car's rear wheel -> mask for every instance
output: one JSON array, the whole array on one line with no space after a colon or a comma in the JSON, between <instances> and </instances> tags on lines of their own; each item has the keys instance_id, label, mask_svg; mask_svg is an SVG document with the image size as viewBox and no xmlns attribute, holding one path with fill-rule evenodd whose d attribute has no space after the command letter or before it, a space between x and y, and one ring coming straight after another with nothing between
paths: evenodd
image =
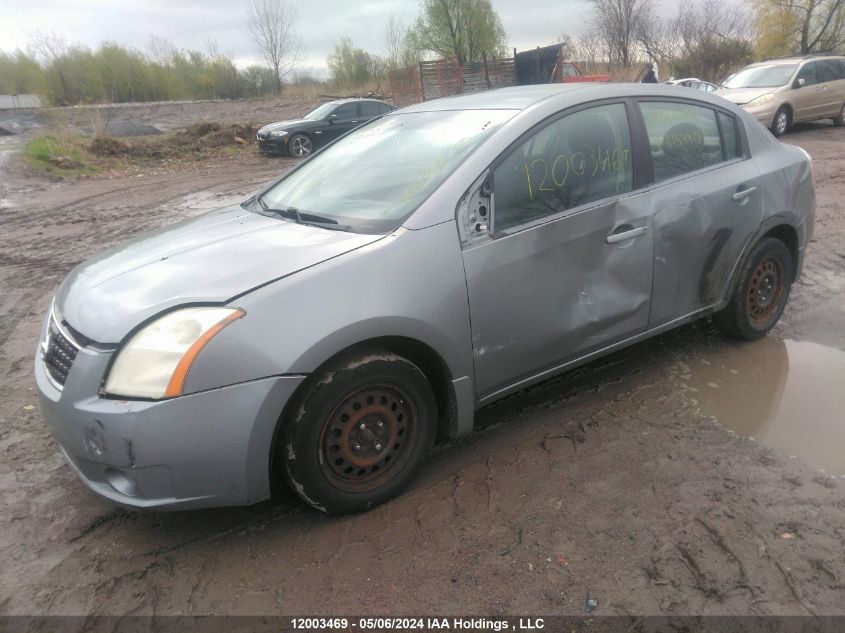
<instances>
[{"instance_id":1,"label":"car's rear wheel","mask_svg":"<svg viewBox=\"0 0 845 633\"><path fill-rule=\"evenodd\" d=\"M772 238L765 238L758 243L751 252L741 274L733 295L727 307L714 315L714 321L721 330L732 337L750 340L760 339L777 323L787 303L792 280L793 260L789 250L782 241Z\"/></svg>"},{"instance_id":2,"label":"car's rear wheel","mask_svg":"<svg viewBox=\"0 0 845 633\"><path fill-rule=\"evenodd\" d=\"M775 137L782 137L788 130L790 126L791 120L789 109L784 106L777 111L774 117L771 130Z\"/></svg>"},{"instance_id":3,"label":"car's rear wheel","mask_svg":"<svg viewBox=\"0 0 845 633\"><path fill-rule=\"evenodd\" d=\"M833 117L833 122L834 126L840 127L845 126L845 104L844 102L837 117Z\"/></svg>"},{"instance_id":4,"label":"car's rear wheel","mask_svg":"<svg viewBox=\"0 0 845 633\"><path fill-rule=\"evenodd\" d=\"M305 502L318 509L334 514L347 514L362 511L388 500L402 491L419 469L434 441L437 416L437 406L431 386L422 371L410 361L394 354L380 351L347 356L312 378L305 394L294 403L292 415L286 420L276 462L283 465L283 476L291 487Z\"/></svg>"},{"instance_id":5,"label":"car's rear wheel","mask_svg":"<svg viewBox=\"0 0 845 633\"><path fill-rule=\"evenodd\" d=\"M313 145L311 140L306 134L295 134L288 140L288 146L290 155L296 158L304 158L311 154L313 150Z\"/></svg>"}]
</instances>

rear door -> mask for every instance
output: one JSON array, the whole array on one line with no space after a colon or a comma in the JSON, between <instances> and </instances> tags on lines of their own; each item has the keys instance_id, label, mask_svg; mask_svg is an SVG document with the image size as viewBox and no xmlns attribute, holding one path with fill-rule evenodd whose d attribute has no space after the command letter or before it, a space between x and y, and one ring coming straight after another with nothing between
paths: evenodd
<instances>
[{"instance_id":1,"label":"rear door","mask_svg":"<svg viewBox=\"0 0 845 633\"><path fill-rule=\"evenodd\" d=\"M359 103L359 124L362 124L380 115L380 110L379 103L374 101L363 101Z\"/></svg>"},{"instance_id":2,"label":"rear door","mask_svg":"<svg viewBox=\"0 0 845 633\"><path fill-rule=\"evenodd\" d=\"M740 122L729 112L701 104L664 100L644 101L639 104L650 143L655 185L651 191L654 208L654 287L649 327L655 327L713 305L723 297L738 258L760 223L762 194L758 169L749 155Z\"/></svg>"},{"instance_id":3,"label":"rear door","mask_svg":"<svg viewBox=\"0 0 845 633\"><path fill-rule=\"evenodd\" d=\"M838 115L845 101L845 75L843 74L845 63L835 59L818 61L819 68L822 104L823 110L822 114L833 117Z\"/></svg>"},{"instance_id":4,"label":"rear door","mask_svg":"<svg viewBox=\"0 0 845 633\"><path fill-rule=\"evenodd\" d=\"M531 133L494 163L487 185L492 191L492 233L475 243L464 244L463 254L470 306L477 392L480 399L554 368L564 362L644 331L648 319L651 291L653 250L649 195L636 192L631 141L625 103L617 102L594 106L561 116ZM487 202L474 207L484 222Z\"/></svg>"},{"instance_id":5,"label":"rear door","mask_svg":"<svg viewBox=\"0 0 845 633\"><path fill-rule=\"evenodd\" d=\"M822 92L823 88L820 82L820 70L818 62L809 62L800 69L793 85L793 95L794 121L801 121L812 120L823 116L825 108L825 102ZM799 85L803 79L804 86Z\"/></svg>"}]
</instances>

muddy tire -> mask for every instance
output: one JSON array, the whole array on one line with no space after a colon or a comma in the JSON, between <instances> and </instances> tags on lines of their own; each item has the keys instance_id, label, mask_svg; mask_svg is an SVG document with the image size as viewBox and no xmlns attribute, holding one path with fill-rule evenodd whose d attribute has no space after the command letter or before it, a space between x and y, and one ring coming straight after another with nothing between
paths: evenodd
<instances>
[{"instance_id":1,"label":"muddy tire","mask_svg":"<svg viewBox=\"0 0 845 633\"><path fill-rule=\"evenodd\" d=\"M764 336L778 321L788 301L793 271L793 260L789 250L782 241L772 238L764 238L753 248L744 266L733 294L727 307L714 315L714 322L722 331L731 337L748 340L755 340Z\"/></svg>"},{"instance_id":2,"label":"muddy tire","mask_svg":"<svg viewBox=\"0 0 845 633\"><path fill-rule=\"evenodd\" d=\"M791 117L789 109L784 106L777 111L773 119L771 129L772 132L775 137L781 137L788 131L791 125Z\"/></svg>"},{"instance_id":3,"label":"muddy tire","mask_svg":"<svg viewBox=\"0 0 845 633\"><path fill-rule=\"evenodd\" d=\"M295 401L289 419L285 420L275 462L283 467L282 475L288 484L306 503L319 510L338 515L361 512L391 499L403 490L420 468L433 444L437 418L437 406L431 386L422 371L408 360L388 352L376 351L344 357L312 378L304 394Z\"/></svg>"},{"instance_id":4,"label":"muddy tire","mask_svg":"<svg viewBox=\"0 0 845 633\"><path fill-rule=\"evenodd\" d=\"M832 120L834 126L839 127L845 126L845 103L843 103L838 116L834 117Z\"/></svg>"},{"instance_id":5,"label":"muddy tire","mask_svg":"<svg viewBox=\"0 0 845 633\"><path fill-rule=\"evenodd\" d=\"M313 152L313 145L311 140L306 134L295 134L288 140L288 151L291 157L298 158L306 158Z\"/></svg>"}]
</instances>

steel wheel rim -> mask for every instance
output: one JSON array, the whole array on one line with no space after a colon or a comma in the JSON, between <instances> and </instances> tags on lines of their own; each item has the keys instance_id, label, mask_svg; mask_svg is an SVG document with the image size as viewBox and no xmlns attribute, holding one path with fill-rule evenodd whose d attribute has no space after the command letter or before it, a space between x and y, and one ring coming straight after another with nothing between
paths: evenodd
<instances>
[{"instance_id":1,"label":"steel wheel rim","mask_svg":"<svg viewBox=\"0 0 845 633\"><path fill-rule=\"evenodd\" d=\"M310 140L306 137L298 136L291 140L291 152L298 157L303 157L309 155L312 149Z\"/></svg>"},{"instance_id":2,"label":"steel wheel rim","mask_svg":"<svg viewBox=\"0 0 845 633\"><path fill-rule=\"evenodd\" d=\"M785 133L787 125L787 116L785 112L780 111L777 116L776 127L779 133L781 134Z\"/></svg>"},{"instance_id":3,"label":"steel wheel rim","mask_svg":"<svg viewBox=\"0 0 845 633\"><path fill-rule=\"evenodd\" d=\"M407 391L396 385L380 383L358 389L344 397L326 418L320 437L320 464L324 475L335 488L350 492L365 492L384 484L401 471L410 458L418 439L419 427L417 408Z\"/></svg>"},{"instance_id":4,"label":"steel wheel rim","mask_svg":"<svg viewBox=\"0 0 845 633\"><path fill-rule=\"evenodd\" d=\"M784 276L782 267L779 261L769 256L758 264L752 275L748 290L747 301L747 312L752 324L758 327L764 327L775 315L779 307L784 291Z\"/></svg>"}]
</instances>

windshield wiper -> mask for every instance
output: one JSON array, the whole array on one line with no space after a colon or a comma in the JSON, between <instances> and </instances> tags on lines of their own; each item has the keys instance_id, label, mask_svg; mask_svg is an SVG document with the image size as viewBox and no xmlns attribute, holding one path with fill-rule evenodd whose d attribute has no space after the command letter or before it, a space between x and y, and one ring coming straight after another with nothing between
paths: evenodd
<instances>
[{"instance_id":1,"label":"windshield wiper","mask_svg":"<svg viewBox=\"0 0 845 633\"><path fill-rule=\"evenodd\" d=\"M338 224L338 221L332 218L307 212L303 212L295 207L279 208L272 208L259 196L258 201L265 213L272 214L285 218L289 218L299 224L313 226L330 230L335 230L349 232L354 232L351 226Z\"/></svg>"}]
</instances>

